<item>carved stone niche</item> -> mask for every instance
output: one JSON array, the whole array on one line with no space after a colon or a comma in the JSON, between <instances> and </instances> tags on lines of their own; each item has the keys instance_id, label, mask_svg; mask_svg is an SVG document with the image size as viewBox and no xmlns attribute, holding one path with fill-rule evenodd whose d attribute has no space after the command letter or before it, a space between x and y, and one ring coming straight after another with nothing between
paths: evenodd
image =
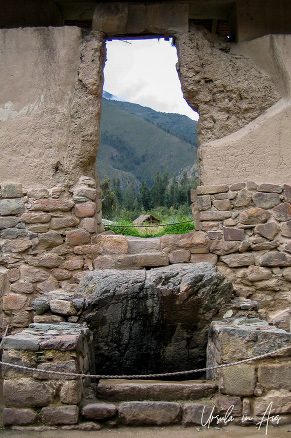
<instances>
[{"instance_id":1,"label":"carved stone niche","mask_svg":"<svg viewBox=\"0 0 291 438\"><path fill-rule=\"evenodd\" d=\"M231 297L232 285L211 263L198 263L196 264L181 264L147 270L100 270L89 273L80 283L79 290L87 299L88 307L82 315L82 320L87 323L93 334L94 340L96 372L102 374L142 374L191 370L205 365L206 357L206 347L210 323L219 313L223 312Z\"/></svg>"}]
</instances>

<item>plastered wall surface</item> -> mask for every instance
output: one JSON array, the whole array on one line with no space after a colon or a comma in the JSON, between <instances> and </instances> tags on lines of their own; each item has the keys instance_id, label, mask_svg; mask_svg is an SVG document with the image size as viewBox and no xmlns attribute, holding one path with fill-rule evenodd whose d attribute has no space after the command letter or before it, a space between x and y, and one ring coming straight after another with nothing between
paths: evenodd
<instances>
[{"instance_id":1,"label":"plastered wall surface","mask_svg":"<svg viewBox=\"0 0 291 438\"><path fill-rule=\"evenodd\" d=\"M291 154L290 134L290 61L291 37L287 35L271 35L244 43L222 44L217 38L195 28L190 34L177 38L177 45L180 58L179 71L183 92L190 105L200 113L198 132L199 149L198 156L200 183L204 185L215 184L225 184L241 180L255 180L259 183L265 182L267 178L270 183L282 184L291 182L290 166ZM198 58L193 58L198 49Z\"/></svg>"},{"instance_id":2,"label":"plastered wall surface","mask_svg":"<svg viewBox=\"0 0 291 438\"><path fill-rule=\"evenodd\" d=\"M100 93L102 93L104 56L99 53L104 44L99 41L97 32L83 38L81 29L74 27L64 27L60 28L40 28L8 29L0 31L0 75L1 79L0 102L0 140L1 144L0 155L0 172L2 180L20 182L29 188L41 185L51 187L57 183L75 183L81 171L75 170L77 161L78 169L85 168L88 174L95 174L95 161L98 148L98 125L100 114ZM94 74L89 69L90 79L87 78L88 71L87 63L94 68ZM95 63L91 60L98 50Z\"/></svg>"}]
</instances>

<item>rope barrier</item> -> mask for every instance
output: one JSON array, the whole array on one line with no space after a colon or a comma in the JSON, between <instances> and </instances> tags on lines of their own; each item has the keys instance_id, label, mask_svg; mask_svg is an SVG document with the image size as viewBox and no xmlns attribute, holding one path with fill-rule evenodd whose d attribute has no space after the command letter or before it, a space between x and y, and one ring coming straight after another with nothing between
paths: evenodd
<instances>
[{"instance_id":1,"label":"rope barrier","mask_svg":"<svg viewBox=\"0 0 291 438\"><path fill-rule=\"evenodd\" d=\"M254 357L227 364L223 364L211 367L179 372L142 375L95 375L79 373L70 373L57 371L43 370L14 364L10 364L2 361L0 361L0 365L5 367L9 367L28 371L32 371L36 373L51 374L70 377L84 378L101 379L150 379L170 377L179 376L184 376L190 374L224 368L233 366L252 361L261 359L282 353L284 351L291 350L291 345L272 352L267 353Z\"/></svg>"},{"instance_id":2,"label":"rope barrier","mask_svg":"<svg viewBox=\"0 0 291 438\"><path fill-rule=\"evenodd\" d=\"M163 227L168 226L181 224L186 223L193 223L193 220L187 220L189 221L174 222L176 223L160 224L142 225L133 225L135 224L129 225L116 225L112 224L108 225L104 224L104 227L107 228L115 227L116 228L136 228L140 227L144 228L151 227Z\"/></svg>"}]
</instances>

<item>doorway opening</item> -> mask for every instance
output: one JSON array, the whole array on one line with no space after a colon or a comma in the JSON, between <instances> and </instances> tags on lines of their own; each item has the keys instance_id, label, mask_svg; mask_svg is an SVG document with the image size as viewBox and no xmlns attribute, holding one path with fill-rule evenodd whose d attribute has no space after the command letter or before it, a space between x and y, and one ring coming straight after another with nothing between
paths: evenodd
<instances>
[{"instance_id":1,"label":"doorway opening","mask_svg":"<svg viewBox=\"0 0 291 438\"><path fill-rule=\"evenodd\" d=\"M191 109L183 97L176 67L178 59L173 39L155 38L119 40L107 41L107 59L104 71L105 78L102 105L100 134L100 143L97 161L97 167L103 193L102 198L103 220L107 226L109 220L117 224L120 220L131 222L141 215L151 214L163 224L171 216L191 216L190 205L190 188L197 186L197 140L196 133L198 114ZM148 235L149 230L140 230Z\"/></svg>"}]
</instances>

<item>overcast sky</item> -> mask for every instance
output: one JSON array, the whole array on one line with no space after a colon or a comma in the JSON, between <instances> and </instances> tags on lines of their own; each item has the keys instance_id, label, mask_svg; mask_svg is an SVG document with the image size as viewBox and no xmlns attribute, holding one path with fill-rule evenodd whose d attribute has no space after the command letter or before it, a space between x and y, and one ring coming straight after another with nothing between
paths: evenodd
<instances>
[{"instance_id":1,"label":"overcast sky","mask_svg":"<svg viewBox=\"0 0 291 438\"><path fill-rule=\"evenodd\" d=\"M104 90L127 101L150 107L157 111L184 114L193 119L198 120L198 114L193 111L186 102L183 96L180 83L176 69L177 57L176 49L170 42L163 39L144 39L142 40L132 40L128 42L117 40L107 42L107 60L105 66L105 77Z\"/></svg>"}]
</instances>

